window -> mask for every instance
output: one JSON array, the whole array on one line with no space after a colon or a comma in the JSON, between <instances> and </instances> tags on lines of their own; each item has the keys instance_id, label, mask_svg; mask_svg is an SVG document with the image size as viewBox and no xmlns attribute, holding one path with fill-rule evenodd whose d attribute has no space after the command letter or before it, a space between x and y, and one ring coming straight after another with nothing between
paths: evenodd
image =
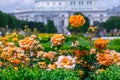
<instances>
[{"instance_id":1,"label":"window","mask_svg":"<svg viewBox=\"0 0 120 80\"><path fill-rule=\"evenodd\" d=\"M82 1L81 4L84 5L84 1Z\"/></svg>"},{"instance_id":2,"label":"window","mask_svg":"<svg viewBox=\"0 0 120 80\"><path fill-rule=\"evenodd\" d=\"M87 5L92 5L92 1L87 1Z\"/></svg>"},{"instance_id":3,"label":"window","mask_svg":"<svg viewBox=\"0 0 120 80\"><path fill-rule=\"evenodd\" d=\"M81 2L79 2L79 5L81 5Z\"/></svg>"},{"instance_id":4,"label":"window","mask_svg":"<svg viewBox=\"0 0 120 80\"><path fill-rule=\"evenodd\" d=\"M59 2L59 5L61 5L61 2Z\"/></svg>"},{"instance_id":5,"label":"window","mask_svg":"<svg viewBox=\"0 0 120 80\"><path fill-rule=\"evenodd\" d=\"M103 19L100 19L101 22L103 22Z\"/></svg>"},{"instance_id":6,"label":"window","mask_svg":"<svg viewBox=\"0 0 120 80\"><path fill-rule=\"evenodd\" d=\"M89 4L92 5L92 1L90 1Z\"/></svg>"},{"instance_id":7,"label":"window","mask_svg":"<svg viewBox=\"0 0 120 80\"><path fill-rule=\"evenodd\" d=\"M71 5L75 5L76 4L75 0L74 2L71 2Z\"/></svg>"},{"instance_id":8,"label":"window","mask_svg":"<svg viewBox=\"0 0 120 80\"><path fill-rule=\"evenodd\" d=\"M29 16L25 16L25 20L28 21L29 20Z\"/></svg>"},{"instance_id":9,"label":"window","mask_svg":"<svg viewBox=\"0 0 120 80\"><path fill-rule=\"evenodd\" d=\"M64 26L64 20L62 20L61 23L62 26Z\"/></svg>"},{"instance_id":10,"label":"window","mask_svg":"<svg viewBox=\"0 0 120 80\"><path fill-rule=\"evenodd\" d=\"M51 21L50 17L47 17L47 23L50 19Z\"/></svg>"},{"instance_id":11,"label":"window","mask_svg":"<svg viewBox=\"0 0 120 80\"><path fill-rule=\"evenodd\" d=\"M102 13L100 16L100 21L103 22L103 17L104 17Z\"/></svg>"},{"instance_id":12,"label":"window","mask_svg":"<svg viewBox=\"0 0 120 80\"><path fill-rule=\"evenodd\" d=\"M73 4L75 5L76 3L74 0Z\"/></svg>"},{"instance_id":13,"label":"window","mask_svg":"<svg viewBox=\"0 0 120 80\"><path fill-rule=\"evenodd\" d=\"M89 1L87 1L87 5L89 5Z\"/></svg>"},{"instance_id":14,"label":"window","mask_svg":"<svg viewBox=\"0 0 120 80\"><path fill-rule=\"evenodd\" d=\"M55 5L55 2L52 4Z\"/></svg>"},{"instance_id":15,"label":"window","mask_svg":"<svg viewBox=\"0 0 120 80\"><path fill-rule=\"evenodd\" d=\"M74 2L71 2L71 6L73 3Z\"/></svg>"},{"instance_id":16,"label":"window","mask_svg":"<svg viewBox=\"0 0 120 80\"><path fill-rule=\"evenodd\" d=\"M90 15L88 15L88 17L93 17Z\"/></svg>"},{"instance_id":17,"label":"window","mask_svg":"<svg viewBox=\"0 0 120 80\"><path fill-rule=\"evenodd\" d=\"M102 13L100 16L101 17L103 17Z\"/></svg>"}]
</instances>

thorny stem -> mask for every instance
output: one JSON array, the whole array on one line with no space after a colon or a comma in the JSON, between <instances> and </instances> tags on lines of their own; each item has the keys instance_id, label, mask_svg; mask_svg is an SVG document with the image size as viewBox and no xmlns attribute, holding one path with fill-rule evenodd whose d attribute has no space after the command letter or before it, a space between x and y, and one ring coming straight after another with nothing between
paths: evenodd
<instances>
[{"instance_id":1,"label":"thorny stem","mask_svg":"<svg viewBox=\"0 0 120 80\"><path fill-rule=\"evenodd\" d=\"M77 32L78 28L75 28L75 34L77 37Z\"/></svg>"}]
</instances>

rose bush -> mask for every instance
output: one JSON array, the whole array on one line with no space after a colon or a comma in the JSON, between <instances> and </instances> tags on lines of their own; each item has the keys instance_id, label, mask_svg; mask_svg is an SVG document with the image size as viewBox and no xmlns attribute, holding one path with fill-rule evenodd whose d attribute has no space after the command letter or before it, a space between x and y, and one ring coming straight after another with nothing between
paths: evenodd
<instances>
[{"instance_id":1,"label":"rose bush","mask_svg":"<svg viewBox=\"0 0 120 80\"><path fill-rule=\"evenodd\" d=\"M53 34L48 36L46 41L41 41L44 40L46 34L43 36L37 34L35 35L22 36L16 32L13 33L0 38L0 72L2 72L0 78L4 78L2 77L4 74L6 75L3 70L7 70L10 74L9 70L10 70L14 72L10 73L19 73L18 78L20 74L21 75L22 69L23 67L23 69L27 67L27 69L28 73L22 75L27 75L27 79L32 78L39 75L41 73L37 72L37 75L32 75L34 74L34 70L33 70L33 74L31 70L37 67L37 70L45 70L45 73L48 75L53 76L52 71L55 72L59 69L62 71L64 69L70 71L68 70L73 70L71 71L75 72L75 75L79 73L80 78L83 79L92 79L94 78L90 76L93 75L95 75L105 71L110 66L115 64L115 65L119 66L120 64L120 56L118 52L114 50L110 50L108 45L109 45L110 40L105 40L101 38L96 39L98 40L92 41L92 38L95 33L96 27L95 30L92 26L92 28L93 29L88 32L92 33L92 37L91 34L88 38L84 37L76 36L72 35L72 37L61 34ZM72 26L74 26L76 29L79 25L80 26L84 25L85 21L83 16L79 15L73 15L75 16L71 16L69 20ZM78 78L71 78L70 74L69 77L62 80L69 80L73 79L78 80ZM55 73L54 76L57 75L58 79L62 79L60 78L62 77L59 78L58 73ZM12 79L9 74L8 74L7 73L8 77L11 79ZM11 69L10 67L8 71L8 68L9 66L13 67ZM50 71L50 75L46 73ZM72 39L70 39L74 37L76 38ZM5 77L5 79L9 79L7 78ZM53 78L50 79L54 80ZM89 28L90 30L91 28L91 27ZM44 77L49 77L47 76L46 76ZM47 78L46 78L44 79L49 79Z\"/></svg>"}]
</instances>

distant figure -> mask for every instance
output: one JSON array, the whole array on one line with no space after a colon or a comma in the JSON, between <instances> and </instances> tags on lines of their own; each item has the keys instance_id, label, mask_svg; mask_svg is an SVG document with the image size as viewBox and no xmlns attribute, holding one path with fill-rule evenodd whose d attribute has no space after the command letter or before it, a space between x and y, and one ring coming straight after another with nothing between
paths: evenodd
<instances>
[{"instance_id":1,"label":"distant figure","mask_svg":"<svg viewBox=\"0 0 120 80\"><path fill-rule=\"evenodd\" d=\"M120 29L118 32L118 36L120 36Z\"/></svg>"},{"instance_id":2,"label":"distant figure","mask_svg":"<svg viewBox=\"0 0 120 80\"><path fill-rule=\"evenodd\" d=\"M67 35L70 36L71 34L72 33L68 32Z\"/></svg>"},{"instance_id":3,"label":"distant figure","mask_svg":"<svg viewBox=\"0 0 120 80\"><path fill-rule=\"evenodd\" d=\"M110 31L111 36L113 36L113 30Z\"/></svg>"},{"instance_id":4,"label":"distant figure","mask_svg":"<svg viewBox=\"0 0 120 80\"><path fill-rule=\"evenodd\" d=\"M100 31L100 37L103 36L103 33L104 32Z\"/></svg>"},{"instance_id":5,"label":"distant figure","mask_svg":"<svg viewBox=\"0 0 120 80\"><path fill-rule=\"evenodd\" d=\"M114 29L114 33L113 31L115 37L116 35L117 37L117 29Z\"/></svg>"},{"instance_id":6,"label":"distant figure","mask_svg":"<svg viewBox=\"0 0 120 80\"><path fill-rule=\"evenodd\" d=\"M106 28L105 30L104 28L103 35L103 36L107 36Z\"/></svg>"}]
</instances>

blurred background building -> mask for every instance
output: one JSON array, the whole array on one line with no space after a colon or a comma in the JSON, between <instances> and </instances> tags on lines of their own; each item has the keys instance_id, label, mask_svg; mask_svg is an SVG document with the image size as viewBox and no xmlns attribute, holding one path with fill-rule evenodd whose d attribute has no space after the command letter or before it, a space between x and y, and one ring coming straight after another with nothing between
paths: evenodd
<instances>
[{"instance_id":1,"label":"blurred background building","mask_svg":"<svg viewBox=\"0 0 120 80\"><path fill-rule=\"evenodd\" d=\"M96 7L97 3L97 0L35 0L33 4L35 5L35 8L33 9L21 10L18 5L16 8L16 11L15 11L9 14L16 16L15 17L21 20L32 21L38 22L42 22L46 24L49 20L53 20L55 25L56 26L59 33L61 33L61 32L66 34L67 33L68 33L67 27L69 23L68 22L68 18L76 12L78 12L82 13L87 17L89 18L91 26L92 24L93 26L94 22L105 22L109 17L110 16L115 14L112 14L108 15L109 12L110 14L110 9L108 13L108 9L104 7L105 8L101 7Z\"/></svg>"}]
</instances>

